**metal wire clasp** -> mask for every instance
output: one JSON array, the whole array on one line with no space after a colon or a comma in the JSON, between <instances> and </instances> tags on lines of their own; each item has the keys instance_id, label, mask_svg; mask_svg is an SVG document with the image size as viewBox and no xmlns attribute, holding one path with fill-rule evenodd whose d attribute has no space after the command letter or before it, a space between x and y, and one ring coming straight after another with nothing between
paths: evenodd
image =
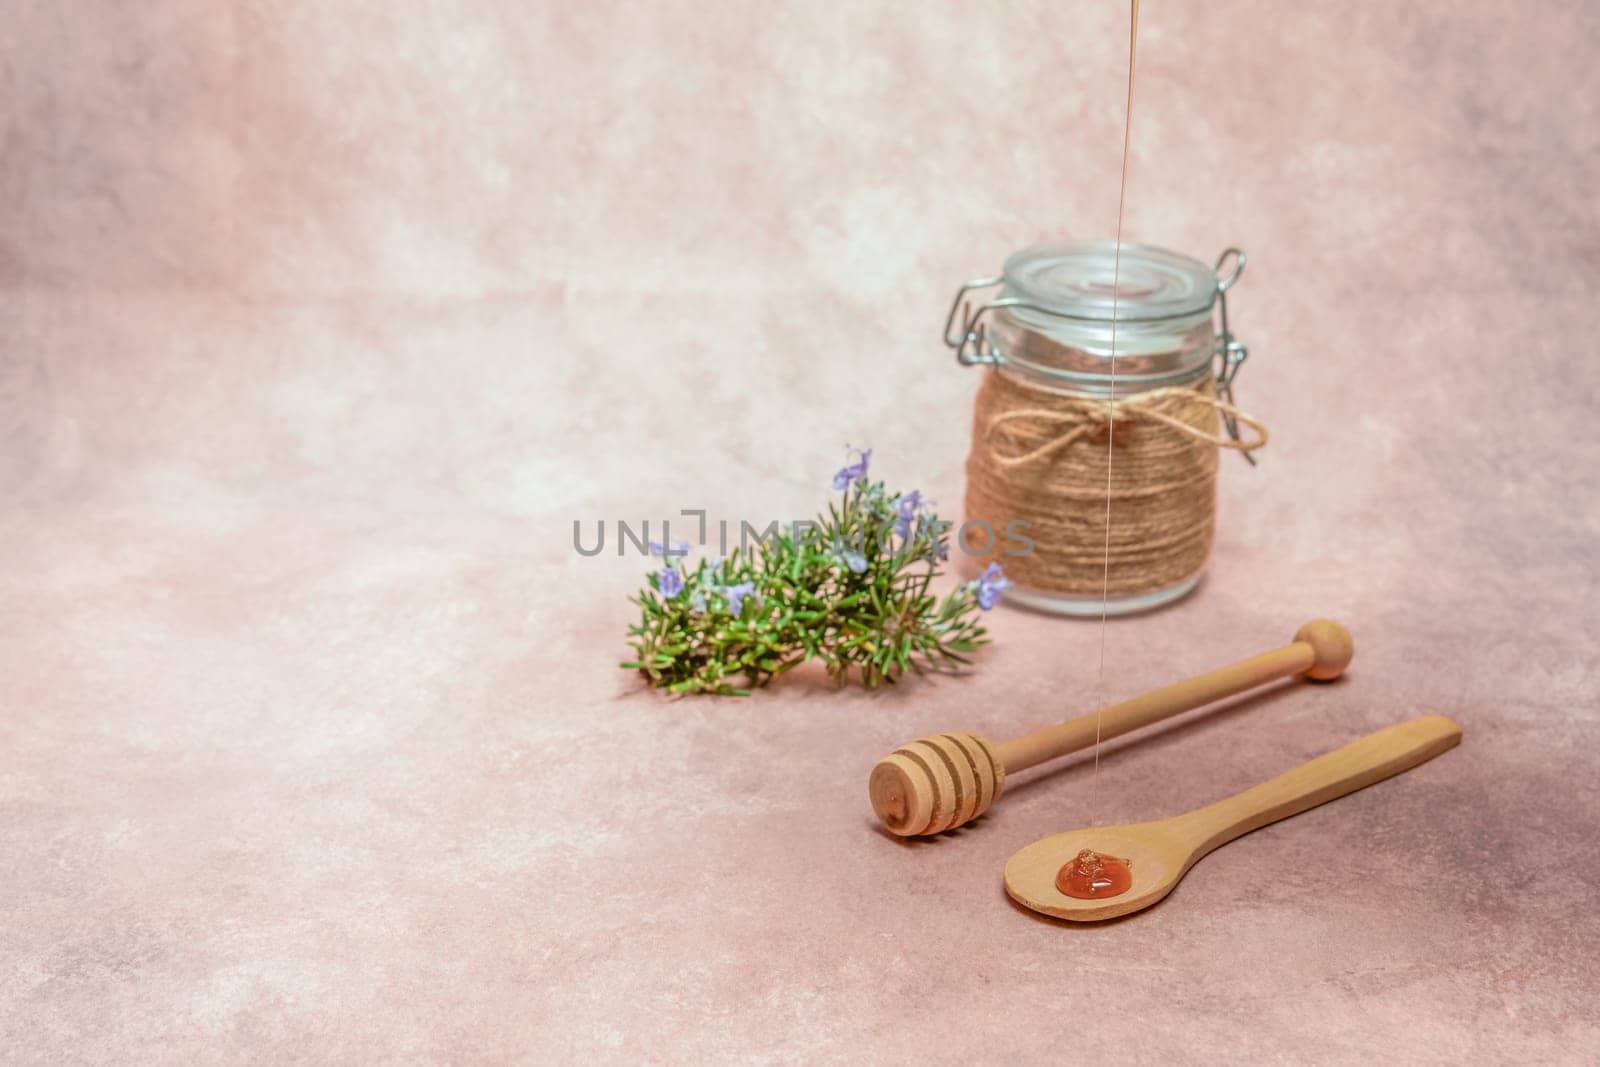
<instances>
[{"instance_id":1,"label":"metal wire clasp","mask_svg":"<svg viewBox=\"0 0 1600 1067\"><path fill-rule=\"evenodd\" d=\"M1229 404L1234 404L1233 384L1239 370L1248 357L1248 350L1245 345L1235 339L1229 327L1226 293L1240 278L1247 262L1247 254L1234 246L1219 254L1212 271L1217 277L1217 303L1219 308L1220 330L1216 335L1215 354L1219 361L1216 377L1218 395ZM1223 412L1223 420L1230 438L1235 441L1241 441L1238 420L1231 413ZM1254 457L1247 451L1241 453L1252 466L1257 465ZM1224 276L1223 271L1231 256L1233 260L1232 269Z\"/></svg>"},{"instance_id":2,"label":"metal wire clasp","mask_svg":"<svg viewBox=\"0 0 1600 1067\"><path fill-rule=\"evenodd\" d=\"M974 311L971 302L966 299L968 293L980 289L991 288L1005 281L1004 275L970 280L959 288L951 306L944 329L944 342L955 351L958 362L963 365L1003 363L1004 356L988 338L985 316L994 311L1017 309L1032 311L1040 315L1068 321L1093 322L1098 320L1068 313L1017 297L1001 297L988 301ZM1128 316L1121 321L1149 321ZM957 329L958 313L961 325Z\"/></svg>"},{"instance_id":3,"label":"metal wire clasp","mask_svg":"<svg viewBox=\"0 0 1600 1067\"><path fill-rule=\"evenodd\" d=\"M991 301L974 312L966 295L975 290L989 288L1001 284L1003 275L968 281L959 288L950 308L944 328L944 342L955 351L957 360L961 365L992 364L1000 361L999 353L993 344L987 340L986 325L982 320L987 311L1006 301ZM955 332L958 314L960 318L959 332Z\"/></svg>"}]
</instances>

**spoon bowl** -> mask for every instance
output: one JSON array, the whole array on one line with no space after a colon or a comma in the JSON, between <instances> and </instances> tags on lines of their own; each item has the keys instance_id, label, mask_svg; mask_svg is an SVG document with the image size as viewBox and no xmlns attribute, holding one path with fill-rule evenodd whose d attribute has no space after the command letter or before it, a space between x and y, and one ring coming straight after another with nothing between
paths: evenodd
<instances>
[{"instance_id":1,"label":"spoon bowl","mask_svg":"<svg viewBox=\"0 0 1600 1067\"><path fill-rule=\"evenodd\" d=\"M1067 831L1043 838L1015 853L1006 864L1004 878L1007 893L1019 903L1044 914L1075 921L1097 921L1121 916L1156 904L1170 892L1193 862L1186 841L1169 826L1170 819L1152 822ZM1056 886L1057 873L1085 848L1126 862L1133 880L1129 889L1115 897L1079 898L1063 894Z\"/></svg>"}]
</instances>

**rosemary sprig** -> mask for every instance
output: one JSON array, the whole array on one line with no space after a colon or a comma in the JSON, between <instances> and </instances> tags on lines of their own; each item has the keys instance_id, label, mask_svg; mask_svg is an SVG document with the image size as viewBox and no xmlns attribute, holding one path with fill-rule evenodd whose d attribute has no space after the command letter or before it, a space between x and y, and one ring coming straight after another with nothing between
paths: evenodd
<instances>
[{"instance_id":1,"label":"rosemary sprig","mask_svg":"<svg viewBox=\"0 0 1600 1067\"><path fill-rule=\"evenodd\" d=\"M994 563L981 578L963 583L941 599L928 590L948 552L949 523L940 521L919 492L893 493L866 477L870 451L853 451L854 461L834 475L834 488L842 493L813 524L795 524L758 542L753 551L736 550L728 557L686 563L687 545L651 545L663 562L632 601L640 607L640 621L628 628L635 657L620 666L640 671L654 685L675 693L745 694L809 659L820 660L839 685L854 677L868 689L911 672L957 670L971 663L968 656L990 640L978 619L1010 584Z\"/></svg>"}]
</instances>

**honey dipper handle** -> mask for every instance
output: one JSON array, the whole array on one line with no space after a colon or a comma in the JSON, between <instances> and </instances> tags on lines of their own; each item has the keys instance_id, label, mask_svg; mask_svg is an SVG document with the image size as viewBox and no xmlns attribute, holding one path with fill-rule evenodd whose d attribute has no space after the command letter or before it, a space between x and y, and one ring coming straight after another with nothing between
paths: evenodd
<instances>
[{"instance_id":1,"label":"honey dipper handle","mask_svg":"<svg viewBox=\"0 0 1600 1067\"><path fill-rule=\"evenodd\" d=\"M1251 831L1345 795L1408 770L1455 746L1461 738L1461 727L1443 715L1427 715L1385 728L1309 761L1256 787L1171 820L1196 841L1196 857Z\"/></svg>"},{"instance_id":2,"label":"honey dipper handle","mask_svg":"<svg viewBox=\"0 0 1600 1067\"><path fill-rule=\"evenodd\" d=\"M1354 651L1348 631L1342 625L1328 620L1316 620L1301 627L1293 643L1052 726L1046 727L997 746L997 755L1009 774L1093 745L1098 734L1100 741L1113 738L1166 718L1239 693L1274 680L1304 673L1321 680L1339 676Z\"/></svg>"}]
</instances>

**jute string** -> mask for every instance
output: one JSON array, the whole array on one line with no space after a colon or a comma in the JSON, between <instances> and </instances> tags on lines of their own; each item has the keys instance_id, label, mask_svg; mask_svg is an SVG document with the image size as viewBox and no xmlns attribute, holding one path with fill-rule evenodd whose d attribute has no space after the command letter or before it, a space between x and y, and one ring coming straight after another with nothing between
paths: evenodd
<instances>
[{"instance_id":1,"label":"jute string","mask_svg":"<svg viewBox=\"0 0 1600 1067\"><path fill-rule=\"evenodd\" d=\"M1000 549L1017 547L1007 525L1019 519L1032 524L1020 531L1035 542L1026 555L998 554L1009 578L1039 591L1094 598L1135 596L1167 588L1198 572L1209 554L1213 537L1218 449L1253 451L1267 443L1267 430L1259 421L1218 398L1210 375L1193 385L1157 389L1113 400L1044 389L998 369L987 372L977 395L972 447L967 464L966 517L988 523ZM1254 435L1237 442L1217 431L1221 413L1231 414ZM1116 504L1108 531L1106 494Z\"/></svg>"}]
</instances>

